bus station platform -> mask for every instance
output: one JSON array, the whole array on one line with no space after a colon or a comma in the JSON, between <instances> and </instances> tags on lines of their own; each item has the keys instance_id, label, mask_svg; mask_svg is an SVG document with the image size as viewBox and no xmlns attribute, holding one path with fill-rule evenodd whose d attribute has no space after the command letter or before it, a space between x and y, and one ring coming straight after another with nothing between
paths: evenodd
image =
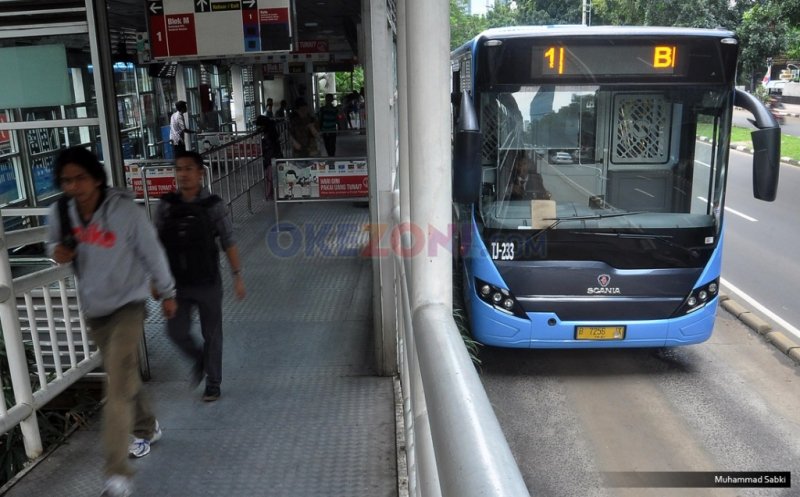
<instances>
[{"instance_id":1,"label":"bus station platform","mask_svg":"<svg viewBox=\"0 0 800 497\"><path fill-rule=\"evenodd\" d=\"M223 304L224 342L222 395L217 402L202 402L202 386L192 390L189 383L190 366L168 339L158 303L149 302L146 337L152 379L144 384L164 433L146 457L130 461L136 470L134 495L140 497L273 497L387 497L397 495L397 475L393 378L377 376L373 364L372 333L372 270L370 260L354 254L369 241L366 231L337 238L334 232L324 243L353 250L332 250L336 256L319 255L319 251L298 250L293 253L274 249L274 207L257 187L253 189L252 215L242 204L234 207L234 224L248 297L240 302L234 297L225 261L223 267L225 294ZM103 452L100 437L100 415L96 416L18 479L6 496L97 497L102 491ZM362 225L369 222L369 209L351 202L310 202L281 205L281 225L292 225L302 234L304 226L330 224ZM365 136L342 135L337 156L364 155ZM199 324L195 318L195 331L199 334Z\"/></svg>"}]
</instances>

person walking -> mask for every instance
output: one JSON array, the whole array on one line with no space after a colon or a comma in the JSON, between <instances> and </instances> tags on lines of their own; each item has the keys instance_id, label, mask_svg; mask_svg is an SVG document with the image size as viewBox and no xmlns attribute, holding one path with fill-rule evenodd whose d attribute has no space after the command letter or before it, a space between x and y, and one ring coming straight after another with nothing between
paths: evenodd
<instances>
[{"instance_id":1,"label":"person walking","mask_svg":"<svg viewBox=\"0 0 800 497\"><path fill-rule=\"evenodd\" d=\"M319 128L321 132L324 145L327 153L329 157L335 157L336 151L337 131L339 114L339 110L333 103L333 94L326 94L325 99L325 104L319 109Z\"/></svg>"},{"instance_id":2,"label":"person walking","mask_svg":"<svg viewBox=\"0 0 800 497\"><path fill-rule=\"evenodd\" d=\"M102 436L105 453L105 485L102 496L125 497L131 496L133 471L127 461L128 456L142 457L150 453L150 446L161 438L162 432L141 385L139 366L139 347L144 330L145 301L151 293L151 284L160 297L164 316L169 319L176 313L175 287L165 255L152 225L128 192L107 187L105 170L95 154L80 146L62 150L55 160L54 180L66 196L50 207L47 236L47 251L58 264L72 262L77 279L81 308L88 324L90 337L100 350L107 381L105 387L106 402L103 408ZM135 438L129 443L131 432Z\"/></svg>"},{"instance_id":3,"label":"person walking","mask_svg":"<svg viewBox=\"0 0 800 497\"><path fill-rule=\"evenodd\" d=\"M222 283L220 273L218 240L225 252L231 269L236 297L241 300L246 294L237 247L235 243L231 222L221 198L212 194L203 187L204 168L202 156L192 151L185 151L178 155L175 168L178 191L162 197L157 209L155 223L161 240L166 250L171 270L176 279L178 310L167 322L167 335L184 355L193 361L192 386L196 386L205 378L204 401L215 401L221 396L223 334L222 325ZM191 313L195 306L198 310L203 341L198 344L191 335Z\"/></svg>"},{"instance_id":4,"label":"person walking","mask_svg":"<svg viewBox=\"0 0 800 497\"><path fill-rule=\"evenodd\" d=\"M184 137L184 133L193 133L196 131L189 129L186 125L184 114L188 111L186 102L181 100L175 103L176 110L172 115L170 121L170 141L173 147L173 151L175 156L186 150L186 146Z\"/></svg>"}]
</instances>

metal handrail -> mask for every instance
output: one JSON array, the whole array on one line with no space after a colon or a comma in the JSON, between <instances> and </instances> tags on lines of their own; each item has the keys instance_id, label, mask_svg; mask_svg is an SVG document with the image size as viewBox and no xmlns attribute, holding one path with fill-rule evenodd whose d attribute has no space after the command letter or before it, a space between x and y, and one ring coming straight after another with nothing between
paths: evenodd
<instances>
[{"instance_id":1,"label":"metal handrail","mask_svg":"<svg viewBox=\"0 0 800 497\"><path fill-rule=\"evenodd\" d=\"M403 393L409 475L409 495L414 496L502 497L530 495L458 330L449 307L442 304L427 304L411 310L404 258L397 252L394 257L401 308L398 314L398 332L400 336L400 370ZM399 192L394 191L394 223L400 224Z\"/></svg>"},{"instance_id":2,"label":"metal handrail","mask_svg":"<svg viewBox=\"0 0 800 497\"><path fill-rule=\"evenodd\" d=\"M101 364L99 350L90 350L86 323L80 311L73 315L77 294L73 289L77 287L71 264L52 266L14 278L12 274L8 250L20 243L29 243L30 236L19 237L10 232L8 237L0 225L0 240L4 248L0 252L0 318L15 402L9 409L4 399L0 401L0 434L20 425L27 456L32 459L42 454L42 442L35 413L58 395ZM17 310L23 298L30 341L34 349L36 388L32 387L31 372L28 368L22 328ZM47 208L24 209L1 209L0 214L4 217L47 215ZM52 366L45 363L45 354L41 346L50 342ZM48 258L25 258L22 263L36 263L49 262ZM45 231L38 229L36 242L45 242ZM62 341L62 336L66 337L67 350L63 351L55 345ZM72 333L79 333L82 347L78 350ZM34 298L43 297L43 305L34 304ZM64 354L68 357L68 362L61 361ZM41 341L40 334L45 337L45 342ZM77 327L73 330L73 320Z\"/></svg>"}]
</instances>

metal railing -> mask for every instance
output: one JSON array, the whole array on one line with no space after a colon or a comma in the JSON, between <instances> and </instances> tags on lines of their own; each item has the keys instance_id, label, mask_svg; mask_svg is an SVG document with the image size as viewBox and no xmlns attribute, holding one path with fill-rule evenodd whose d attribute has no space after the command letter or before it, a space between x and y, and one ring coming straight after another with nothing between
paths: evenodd
<instances>
[{"instance_id":1,"label":"metal railing","mask_svg":"<svg viewBox=\"0 0 800 497\"><path fill-rule=\"evenodd\" d=\"M403 395L403 409L410 497L436 497L440 496L477 497L530 496L505 438L449 308L443 305L429 304L411 310L408 279L402 250L395 251L395 293L398 299L397 319L399 368ZM400 224L399 191L394 191L394 223Z\"/></svg>"},{"instance_id":2,"label":"metal railing","mask_svg":"<svg viewBox=\"0 0 800 497\"><path fill-rule=\"evenodd\" d=\"M253 187L264 179L265 172L262 157L261 144L262 134L258 132L244 134L224 133L205 133L199 135L199 139L211 143L206 149L199 152L204 159L206 167L206 176L205 183L211 191L222 198L232 217L233 214L233 203L241 197L246 195L248 212L252 212L252 203L251 192ZM129 161L138 166L142 185L148 185L153 178L148 179L148 172L174 168L174 159L152 159L146 160ZM151 196L149 188L143 188L143 201L147 207L147 215L151 216L151 203L158 200L156 196Z\"/></svg>"},{"instance_id":3,"label":"metal railing","mask_svg":"<svg viewBox=\"0 0 800 497\"><path fill-rule=\"evenodd\" d=\"M252 213L252 207L251 190L254 185L264 180L265 168L262 159L262 151L261 147L262 133L258 131L250 133L238 133L224 134L220 139L220 143L208 150L201 152L209 168L209 175L208 180L211 190L223 198L232 216L232 203L243 195L247 196L247 210Z\"/></svg>"},{"instance_id":4,"label":"metal railing","mask_svg":"<svg viewBox=\"0 0 800 497\"><path fill-rule=\"evenodd\" d=\"M85 321L80 310L77 286L71 264L57 265L43 258L33 262L47 264L44 268L14 278L8 249L45 241L46 228L40 227L17 230L6 233L0 225L0 318L14 397L13 405L8 406L4 398L0 405L0 433L5 433L20 424L27 456L32 459L42 454L42 444L35 413L59 394L101 364L99 351L90 345ZM2 217L45 216L49 210L44 208L1 209ZM27 345L33 349L33 363L29 370Z\"/></svg>"}]
</instances>

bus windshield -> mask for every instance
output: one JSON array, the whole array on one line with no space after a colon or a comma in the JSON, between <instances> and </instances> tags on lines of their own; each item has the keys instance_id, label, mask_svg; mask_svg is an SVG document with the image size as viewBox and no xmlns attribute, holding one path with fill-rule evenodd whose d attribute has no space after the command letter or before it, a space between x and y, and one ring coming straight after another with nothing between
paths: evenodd
<instances>
[{"instance_id":1,"label":"bus windshield","mask_svg":"<svg viewBox=\"0 0 800 497\"><path fill-rule=\"evenodd\" d=\"M687 228L711 228L712 234L719 231L730 118L730 90L722 85L667 86L573 85L543 84L480 93L479 108L483 141L482 145L483 185L479 209L484 226L494 229L542 229L567 230Z\"/></svg>"}]
</instances>

